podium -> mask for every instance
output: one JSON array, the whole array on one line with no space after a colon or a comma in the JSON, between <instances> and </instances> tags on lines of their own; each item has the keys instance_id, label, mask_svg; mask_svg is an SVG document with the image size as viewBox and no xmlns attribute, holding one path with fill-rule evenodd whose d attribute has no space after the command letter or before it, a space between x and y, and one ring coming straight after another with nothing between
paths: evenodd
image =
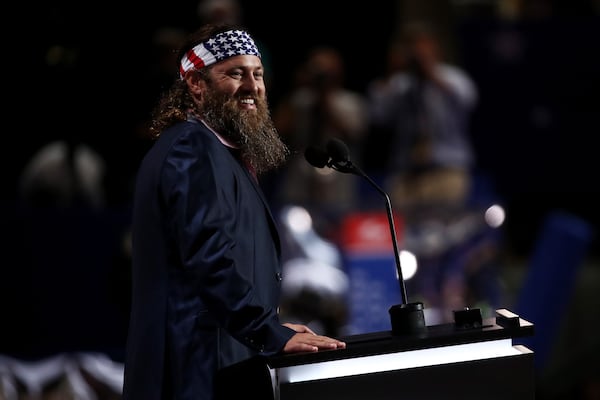
<instances>
[{"instance_id":1,"label":"podium","mask_svg":"<svg viewBox=\"0 0 600 400\"><path fill-rule=\"evenodd\" d=\"M268 363L273 379L274 399L279 400L321 399L336 400L448 399L472 400L489 399L533 400L535 396L534 353L526 347L513 342L516 338L533 335L533 324L506 310L498 310L495 318L483 319L480 326L466 328L453 323L427 326L425 331L417 334L393 335L391 331L384 331L354 335L343 338L347 345L345 349L277 356L269 359Z\"/></svg>"}]
</instances>

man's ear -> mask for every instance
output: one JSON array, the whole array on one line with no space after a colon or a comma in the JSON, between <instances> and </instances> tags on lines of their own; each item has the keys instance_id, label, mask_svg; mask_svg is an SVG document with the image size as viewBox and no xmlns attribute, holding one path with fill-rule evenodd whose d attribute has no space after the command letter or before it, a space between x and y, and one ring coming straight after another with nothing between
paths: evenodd
<instances>
[{"instance_id":1,"label":"man's ear","mask_svg":"<svg viewBox=\"0 0 600 400\"><path fill-rule=\"evenodd\" d=\"M185 80L191 93L198 96L202 94L206 87L206 82L197 71L189 71L185 76Z\"/></svg>"}]
</instances>

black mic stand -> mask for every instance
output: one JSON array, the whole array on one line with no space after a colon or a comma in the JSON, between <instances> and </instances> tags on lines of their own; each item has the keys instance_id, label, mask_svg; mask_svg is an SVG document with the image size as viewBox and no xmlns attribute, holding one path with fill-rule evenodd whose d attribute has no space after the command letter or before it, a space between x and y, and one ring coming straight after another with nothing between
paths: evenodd
<instances>
[{"instance_id":1,"label":"black mic stand","mask_svg":"<svg viewBox=\"0 0 600 400\"><path fill-rule=\"evenodd\" d=\"M345 173L350 173L361 176L367 180L376 190L384 196L386 203L386 211L391 235L400 290L402 303L400 304L392 305L389 309L390 318L393 335L414 334L422 333L426 332L426 326L424 318L424 308L422 302L413 302L409 303L408 300L401 264L391 203L389 196L377 183L359 168L352 163L346 156L342 155L338 161L333 158L329 159L326 165L335 170Z\"/></svg>"}]
</instances>

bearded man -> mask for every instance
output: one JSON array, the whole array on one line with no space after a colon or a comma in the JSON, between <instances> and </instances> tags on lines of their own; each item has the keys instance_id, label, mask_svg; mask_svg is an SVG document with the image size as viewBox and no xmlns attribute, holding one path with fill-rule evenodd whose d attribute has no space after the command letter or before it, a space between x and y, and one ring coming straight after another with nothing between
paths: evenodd
<instances>
[{"instance_id":1,"label":"bearded man","mask_svg":"<svg viewBox=\"0 0 600 400\"><path fill-rule=\"evenodd\" d=\"M278 313L282 276L279 238L276 225L257 179L258 175L281 165L289 152L272 124L268 106L260 53L250 35L242 28L226 25L206 25L190 36L180 51L179 78L161 99L154 111L151 129L155 141L143 160L138 171L133 206L132 233L132 302L125 363L123 399L130 400L179 399L210 400L229 397L236 392L262 398L272 395L271 385L257 385L268 373L265 357L281 353L307 352L344 348L346 343L334 338L318 335L305 325L281 323ZM236 376L240 381L231 380L228 372L245 365L252 365Z\"/></svg>"}]
</instances>

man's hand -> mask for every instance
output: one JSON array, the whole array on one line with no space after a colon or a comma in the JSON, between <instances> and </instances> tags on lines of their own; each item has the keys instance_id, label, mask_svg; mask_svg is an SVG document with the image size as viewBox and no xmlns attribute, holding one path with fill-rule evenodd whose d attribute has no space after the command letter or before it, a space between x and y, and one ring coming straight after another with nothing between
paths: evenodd
<instances>
[{"instance_id":1,"label":"man's hand","mask_svg":"<svg viewBox=\"0 0 600 400\"><path fill-rule=\"evenodd\" d=\"M318 335L308 327L304 325L285 323L284 325L296 331L297 332L285 345L283 349L283 353L313 352L324 350L341 349L346 347L346 343L326 336Z\"/></svg>"}]
</instances>

